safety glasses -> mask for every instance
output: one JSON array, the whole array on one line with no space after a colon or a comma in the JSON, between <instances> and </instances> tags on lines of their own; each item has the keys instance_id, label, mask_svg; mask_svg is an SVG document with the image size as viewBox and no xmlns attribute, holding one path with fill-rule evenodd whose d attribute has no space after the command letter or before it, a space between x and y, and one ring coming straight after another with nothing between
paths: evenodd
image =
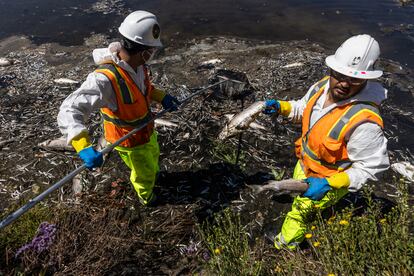
<instances>
[{"instance_id":1,"label":"safety glasses","mask_svg":"<svg viewBox=\"0 0 414 276\"><path fill-rule=\"evenodd\" d=\"M342 82L348 82L350 85L357 86L361 85L367 80L363 79L355 78L344 75L331 69L330 72L330 76L336 79L337 81Z\"/></svg>"}]
</instances>

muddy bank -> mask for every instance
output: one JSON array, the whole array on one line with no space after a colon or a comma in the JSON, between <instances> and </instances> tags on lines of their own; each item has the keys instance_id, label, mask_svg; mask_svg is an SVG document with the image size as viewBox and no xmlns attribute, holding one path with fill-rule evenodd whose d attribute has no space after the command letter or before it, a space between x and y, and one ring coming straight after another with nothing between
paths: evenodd
<instances>
[{"instance_id":1,"label":"muddy bank","mask_svg":"<svg viewBox=\"0 0 414 276\"><path fill-rule=\"evenodd\" d=\"M81 174L82 191L74 196L70 182L47 201L51 209L59 203L65 209L74 211L59 222L59 216L55 217L56 223L65 225L59 235L74 235L82 222L93 228L95 218L105 217L112 223L131 231L131 236L121 234L114 228L107 236L119 238L120 248L128 248L120 259L112 260L108 256L117 252L110 250L116 246L103 247L110 252L96 256L105 266L93 268L96 273L113 273L119 269L156 274L170 274L176 271L189 271L194 269L193 258L181 253L180 249L197 241L196 225L223 208L230 206L242 213L242 218L252 237L262 237L265 232L279 228L283 211L287 211L292 201L289 196L275 197L270 192L255 196L246 188L245 184L259 184L273 177L272 170L288 178L296 161L293 155L293 142L299 135L300 128L279 119L276 123L263 115L256 121L267 130L252 130L222 143L217 141L218 134L226 122L225 114L235 113L255 101L269 98L292 99L301 97L311 85L325 75L324 58L328 53L323 46L307 41L275 43L219 37L210 37L168 46L160 51L151 66L153 81L182 100L197 88L216 81L217 72L244 72L249 80L243 93L231 94L215 89L195 98L177 112L169 114L164 118L178 124L174 127L158 127L161 150L160 163L161 172L156 191L160 196L160 206L156 208L144 208L137 206L134 193L128 182L128 171L116 154L111 154L101 170ZM46 140L61 137L55 120L62 100L77 87L95 67L91 55L92 49L109 44L106 36L94 35L86 40L83 46L69 47L52 44L34 45L24 38L10 38L0 43L0 57L6 58L11 63L0 68L0 122L3 130L0 134L0 157L2 164L0 171L0 208L2 217L9 213L12 203L20 204L42 191L81 164L73 152L44 150L37 145ZM380 80L389 90L389 99L382 109L392 162L413 160L414 145L411 136L414 132L413 72L390 60L381 60L381 66L386 72ZM80 272L81 267L76 262L76 256L87 256L87 247L53 262L56 271ZM391 170L386 179L377 185L376 196L391 199L396 196L390 180L394 174ZM89 121L90 132L96 142L102 133L99 114L95 113ZM68 219L81 210L93 210L97 213L86 211L81 221ZM57 84L55 79L68 78L79 83ZM85 234L90 241L100 234L91 231ZM138 265L133 261L140 258L146 260ZM120 212L115 216L108 216L107 212ZM60 244L61 248L71 247L69 243ZM142 252L143 241L149 242ZM159 110L160 106L154 106L154 111Z\"/></svg>"}]
</instances>

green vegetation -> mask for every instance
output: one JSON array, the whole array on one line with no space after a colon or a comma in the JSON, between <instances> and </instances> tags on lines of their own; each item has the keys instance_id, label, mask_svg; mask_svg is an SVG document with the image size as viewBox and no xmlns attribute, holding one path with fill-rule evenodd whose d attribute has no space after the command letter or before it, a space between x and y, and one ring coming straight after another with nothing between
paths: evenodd
<instances>
[{"instance_id":1,"label":"green vegetation","mask_svg":"<svg viewBox=\"0 0 414 276\"><path fill-rule=\"evenodd\" d=\"M249 245L246 231L243 228L241 224L239 215L232 213L230 209L225 209L222 214L215 217L213 225L208 223L200 228L201 235L210 253L211 258L207 263L207 270L211 273L208 275L260 275L261 267L261 261L256 258Z\"/></svg>"},{"instance_id":2,"label":"green vegetation","mask_svg":"<svg viewBox=\"0 0 414 276\"><path fill-rule=\"evenodd\" d=\"M32 208L29 212L27 212L11 224L4 228L0 232L0 252L1 256L0 267L6 266L7 262L11 260L15 253L16 249L23 245L32 240L35 235L40 224L44 221L48 221L52 216L52 214L48 208L48 207L42 204L38 204ZM3 216L7 214L4 212Z\"/></svg>"},{"instance_id":3,"label":"green vegetation","mask_svg":"<svg viewBox=\"0 0 414 276\"><path fill-rule=\"evenodd\" d=\"M239 156L237 161L238 150L233 145L229 145L221 142L216 141L212 141L212 148L211 153L213 157L227 163L235 165L237 164L243 170L246 166L246 156L244 152L240 150Z\"/></svg>"},{"instance_id":4,"label":"green vegetation","mask_svg":"<svg viewBox=\"0 0 414 276\"><path fill-rule=\"evenodd\" d=\"M327 273L346 275L414 275L414 235L408 231L413 222L413 214L410 210L408 203L408 194L404 182L398 182L400 195L396 206L386 214L380 213L381 206L367 195L367 211L362 216L353 216L353 210L349 208L325 222L319 214L317 221L309 230L307 236L317 260L321 262Z\"/></svg>"},{"instance_id":5,"label":"green vegetation","mask_svg":"<svg viewBox=\"0 0 414 276\"><path fill-rule=\"evenodd\" d=\"M284 175L285 175L285 171L284 169L276 170L275 168L271 168L272 175L273 175L275 180L278 181L282 180Z\"/></svg>"},{"instance_id":6,"label":"green vegetation","mask_svg":"<svg viewBox=\"0 0 414 276\"><path fill-rule=\"evenodd\" d=\"M212 254L212 258L207 264L207 268L211 274L224 275L269 275L273 274L284 275L414 275L414 237L412 230L414 216L408 204L408 196L407 185L402 181L398 181L399 196L395 206L386 215L381 212L382 205L372 199L370 191L366 193L366 206L363 214L356 215L353 207L346 208L328 219L324 219L320 212L316 211L316 219L309 227L306 237L309 249L293 251L277 251L269 245L267 249L262 247L249 247L248 237L240 224L239 216L232 213L229 209L225 210L221 216L216 217L214 224L203 228L201 232L205 243Z\"/></svg>"}]
</instances>

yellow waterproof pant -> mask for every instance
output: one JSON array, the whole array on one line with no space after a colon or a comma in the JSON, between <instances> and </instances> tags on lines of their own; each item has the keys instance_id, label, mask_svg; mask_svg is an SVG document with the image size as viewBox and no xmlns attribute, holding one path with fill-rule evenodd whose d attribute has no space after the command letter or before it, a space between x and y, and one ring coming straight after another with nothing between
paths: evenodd
<instances>
[{"instance_id":1,"label":"yellow waterproof pant","mask_svg":"<svg viewBox=\"0 0 414 276\"><path fill-rule=\"evenodd\" d=\"M294 200L291 211L286 216L280 233L275 238L274 244L277 249L286 248L291 249L295 249L304 239L307 223L310 223L314 217L315 212L318 210L323 210L336 203L349 192L347 188L342 188L340 189L333 189L327 192L327 193L320 201L314 201L306 197L297 196ZM297 162L294 172L293 179L305 179L306 177L299 162Z\"/></svg>"},{"instance_id":2,"label":"yellow waterproof pant","mask_svg":"<svg viewBox=\"0 0 414 276\"><path fill-rule=\"evenodd\" d=\"M129 148L118 146L115 148L126 165L131 169L130 180L142 203L145 204L149 203L153 197L153 189L159 169L158 163L160 151L157 139L157 133L154 131L148 143L131 148Z\"/></svg>"}]
</instances>

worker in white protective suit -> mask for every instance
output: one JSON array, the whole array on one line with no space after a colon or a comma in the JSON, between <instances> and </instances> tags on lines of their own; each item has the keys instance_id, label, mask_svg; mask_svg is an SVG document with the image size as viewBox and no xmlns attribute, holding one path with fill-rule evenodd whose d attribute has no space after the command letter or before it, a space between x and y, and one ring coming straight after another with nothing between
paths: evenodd
<instances>
[{"instance_id":1,"label":"worker in white protective suit","mask_svg":"<svg viewBox=\"0 0 414 276\"><path fill-rule=\"evenodd\" d=\"M111 43L108 48L97 49L93 50L93 58L98 67L94 72L90 73L81 87L67 97L61 105L57 120L61 131L67 138L67 142L73 146L88 169L101 166L103 159L101 153L95 150L90 141L87 129L83 120L88 117L92 111L99 109L102 115L105 138L109 143L113 143L128 133L136 127L146 123L153 117L150 108L151 101L160 102L164 109L175 110L179 102L176 98L155 87L150 81L146 64L152 57L157 48L162 46L160 39L160 28L156 16L146 11L135 11L126 17L120 26L119 31L122 36L122 41ZM151 122L115 148L125 163L131 170L130 180L135 189L142 204L147 205L154 203L155 199L153 189L158 171L159 146L157 140L157 134L154 130L154 124Z\"/></svg>"},{"instance_id":2,"label":"worker in white protective suit","mask_svg":"<svg viewBox=\"0 0 414 276\"><path fill-rule=\"evenodd\" d=\"M380 54L379 43L369 35L357 35L346 40L337 50L335 54L327 57L325 61L330 70L329 75L312 85L306 94L301 100L289 101L267 100L264 113L268 114L277 113L287 117L293 122L302 123L302 135L296 142L296 155L299 160L295 168L293 178L298 179L304 179L309 185L308 190L301 196L296 197L293 203L291 211L287 214L280 233L274 239L274 244L277 249L283 248L294 249L303 241L310 213L314 211L316 206L322 210L332 205L349 192L358 191L369 180L377 181L380 174L389 168L389 160L387 152L387 140L384 136L382 119L379 110L380 105L387 98L387 90L379 83L372 80L380 77L383 72L373 68Z\"/></svg>"}]
</instances>

